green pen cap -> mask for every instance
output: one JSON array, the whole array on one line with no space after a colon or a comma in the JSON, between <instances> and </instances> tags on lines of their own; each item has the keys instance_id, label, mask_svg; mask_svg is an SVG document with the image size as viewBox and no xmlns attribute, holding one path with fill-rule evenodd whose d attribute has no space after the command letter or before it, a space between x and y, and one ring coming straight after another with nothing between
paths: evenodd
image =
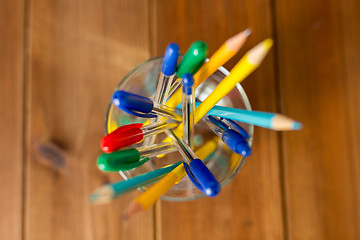
<instances>
[{"instance_id":1,"label":"green pen cap","mask_svg":"<svg viewBox=\"0 0 360 240\"><path fill-rule=\"evenodd\" d=\"M133 165L133 164L138 162L140 158L140 154L139 151L134 148L130 148L132 149L120 150L122 151L117 151L110 153L105 153L100 155L97 160L97 165L100 170L105 171L118 171L123 170L125 166L129 165Z\"/></svg>"},{"instance_id":2,"label":"green pen cap","mask_svg":"<svg viewBox=\"0 0 360 240\"><path fill-rule=\"evenodd\" d=\"M183 74L188 73L190 73L195 74L196 72L201 66L204 62L207 56L208 52L208 47L206 43L202 41L195 41L190 47L182 59L177 68L176 75L180 78L182 78Z\"/></svg>"}]
</instances>

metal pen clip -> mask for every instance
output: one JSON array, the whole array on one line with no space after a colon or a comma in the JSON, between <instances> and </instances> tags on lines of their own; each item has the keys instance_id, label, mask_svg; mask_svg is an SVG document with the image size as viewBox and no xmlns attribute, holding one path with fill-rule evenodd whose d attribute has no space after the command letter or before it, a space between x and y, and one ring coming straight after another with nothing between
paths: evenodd
<instances>
[{"instance_id":1,"label":"metal pen clip","mask_svg":"<svg viewBox=\"0 0 360 240\"><path fill-rule=\"evenodd\" d=\"M234 121L230 119L222 118L220 119L225 119L228 123L240 133L244 138L249 139L250 137L246 131L238 124Z\"/></svg>"},{"instance_id":2,"label":"metal pen clip","mask_svg":"<svg viewBox=\"0 0 360 240\"><path fill-rule=\"evenodd\" d=\"M157 116L156 114L148 113L142 113L125 107L122 107L122 110L127 113L138 117L147 118L156 118Z\"/></svg>"},{"instance_id":3,"label":"metal pen clip","mask_svg":"<svg viewBox=\"0 0 360 240\"><path fill-rule=\"evenodd\" d=\"M203 192L204 192L203 187L201 185L193 175L193 174L190 169L189 165L185 162L183 162L184 167L187 174L192 183L199 189Z\"/></svg>"}]
</instances>

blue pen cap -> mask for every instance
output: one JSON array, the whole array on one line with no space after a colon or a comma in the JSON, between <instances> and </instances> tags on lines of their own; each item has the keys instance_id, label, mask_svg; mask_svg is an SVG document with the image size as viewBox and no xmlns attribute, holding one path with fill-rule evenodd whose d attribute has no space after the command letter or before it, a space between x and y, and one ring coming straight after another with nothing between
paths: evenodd
<instances>
[{"instance_id":1,"label":"blue pen cap","mask_svg":"<svg viewBox=\"0 0 360 240\"><path fill-rule=\"evenodd\" d=\"M189 169L191 173L200 186L201 188L200 190L206 195L212 197L218 195L221 189L221 185L220 184L213 175L203 162L199 159L195 159L191 161L189 165Z\"/></svg>"},{"instance_id":2,"label":"blue pen cap","mask_svg":"<svg viewBox=\"0 0 360 240\"><path fill-rule=\"evenodd\" d=\"M118 107L123 110L131 110L140 112L144 113L148 113L152 111L153 107L153 102L151 99L138 95L121 90L117 90L113 95L112 101L114 105Z\"/></svg>"},{"instance_id":3,"label":"blue pen cap","mask_svg":"<svg viewBox=\"0 0 360 240\"><path fill-rule=\"evenodd\" d=\"M177 62L179 54L179 47L176 43L172 43L167 46L164 56L161 70L164 75L169 76L173 75L175 73L177 66Z\"/></svg>"},{"instance_id":4,"label":"blue pen cap","mask_svg":"<svg viewBox=\"0 0 360 240\"><path fill-rule=\"evenodd\" d=\"M233 151L246 157L250 155L251 153L251 149L248 144L245 138L240 134L234 130L233 129L229 129L223 133L222 138L223 142Z\"/></svg>"},{"instance_id":5,"label":"blue pen cap","mask_svg":"<svg viewBox=\"0 0 360 240\"><path fill-rule=\"evenodd\" d=\"M183 73L182 80L182 89L183 93L185 93L187 95L191 95L193 90L194 82L193 75L190 73L185 73L184 75Z\"/></svg>"}]
</instances>

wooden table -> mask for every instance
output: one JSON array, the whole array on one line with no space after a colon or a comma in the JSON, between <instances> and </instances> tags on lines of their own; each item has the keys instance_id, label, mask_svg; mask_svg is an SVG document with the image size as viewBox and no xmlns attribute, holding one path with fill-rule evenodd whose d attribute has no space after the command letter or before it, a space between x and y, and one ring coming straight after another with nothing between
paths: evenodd
<instances>
[{"instance_id":1,"label":"wooden table","mask_svg":"<svg viewBox=\"0 0 360 240\"><path fill-rule=\"evenodd\" d=\"M360 2L356 0L301 0L175 1L138 0L80 1L4 0L0 2L0 154L0 178L2 186L0 192L0 239L54 240L75 239L207 239L360 239L360 26ZM103 124L106 107L114 87L127 72L146 59L162 54L168 42L177 42L184 52L194 40L202 40L208 43L210 56L227 38L250 26L254 31L239 54L225 66L230 69L248 49L267 37L272 37L276 44L259 69L244 81L243 85L255 110L282 113L302 122L305 127L303 131L278 133L267 129L256 128L252 155L240 172L218 197L180 203L160 201L155 207L125 222L120 217L125 207L139 192L124 195L109 205L95 206L87 204L87 195L104 182L120 180L119 174L103 174L96 168L95 159L100 152L99 141L103 134Z\"/></svg>"}]
</instances>

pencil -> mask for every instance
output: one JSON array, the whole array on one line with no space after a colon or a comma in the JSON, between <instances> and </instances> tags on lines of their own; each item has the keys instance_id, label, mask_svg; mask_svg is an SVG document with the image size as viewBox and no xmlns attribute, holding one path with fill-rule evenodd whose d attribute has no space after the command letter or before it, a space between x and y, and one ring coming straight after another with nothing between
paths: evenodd
<instances>
[{"instance_id":1,"label":"pencil","mask_svg":"<svg viewBox=\"0 0 360 240\"><path fill-rule=\"evenodd\" d=\"M156 201L170 189L174 185L181 181L181 180L186 174L183 164L181 164L172 171L154 185L131 202L123 215L123 219L126 220L138 212L145 210L154 205ZM217 144L217 136L207 142L194 153L201 159L204 159L216 150Z\"/></svg>"},{"instance_id":2,"label":"pencil","mask_svg":"<svg viewBox=\"0 0 360 240\"><path fill-rule=\"evenodd\" d=\"M145 186L154 182L158 180L174 169L182 163L178 162L169 166L163 167L147 173L125 180L114 183L106 184L101 187L92 193L89 198L89 202L96 204L103 204L108 203L115 198L120 195L136 189L140 187Z\"/></svg>"},{"instance_id":3,"label":"pencil","mask_svg":"<svg viewBox=\"0 0 360 240\"><path fill-rule=\"evenodd\" d=\"M256 69L261 63L270 49L273 43L272 39L266 39L248 51L233 68L228 76L223 79L211 93L199 106L196 110L194 120L195 124L219 101L224 97L239 83L243 80Z\"/></svg>"},{"instance_id":4,"label":"pencil","mask_svg":"<svg viewBox=\"0 0 360 240\"><path fill-rule=\"evenodd\" d=\"M226 40L226 42L220 46L220 48L210 57L209 61L204 64L194 75L194 88L196 88L210 76L220 67L233 57L239 50L246 40L251 33L251 29L249 28L245 30ZM168 100L165 105L172 107L176 107L181 101L181 89L178 89Z\"/></svg>"},{"instance_id":5,"label":"pencil","mask_svg":"<svg viewBox=\"0 0 360 240\"><path fill-rule=\"evenodd\" d=\"M298 130L302 129L302 124L284 115L276 113L257 111L253 111L242 109L233 108L215 105L207 114L213 116L229 119L245 123L250 124L269 129L279 131ZM195 102L195 107L197 107L202 103L198 102ZM180 108L182 104L177 107Z\"/></svg>"}]
</instances>

